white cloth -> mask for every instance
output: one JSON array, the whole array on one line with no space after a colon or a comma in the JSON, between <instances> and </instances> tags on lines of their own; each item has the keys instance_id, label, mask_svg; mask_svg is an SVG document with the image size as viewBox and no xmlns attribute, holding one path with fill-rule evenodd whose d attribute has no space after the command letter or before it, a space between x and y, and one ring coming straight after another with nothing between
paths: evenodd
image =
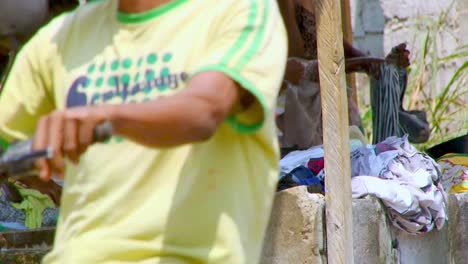
<instances>
[{"instance_id":1,"label":"white cloth","mask_svg":"<svg viewBox=\"0 0 468 264\"><path fill-rule=\"evenodd\" d=\"M324 157L323 145L319 145L310 148L306 150L302 150L296 151L291 152L281 159L279 163L280 165L280 178L291 172L291 171L300 166L307 166L308 161L311 159L315 159ZM360 139L350 139L350 147L351 151L361 148L364 145Z\"/></svg>"},{"instance_id":2,"label":"white cloth","mask_svg":"<svg viewBox=\"0 0 468 264\"><path fill-rule=\"evenodd\" d=\"M378 196L388 208L390 219L396 227L413 234L426 233L435 227L439 230L442 228L447 217L446 211L447 205L445 192L440 183L440 170L438 164L426 154L418 152L408 141L407 136L401 138L393 137L389 138L375 146L358 149L354 153L357 158L353 159L352 191L354 199L370 194ZM378 148L392 149L377 154Z\"/></svg>"},{"instance_id":3,"label":"white cloth","mask_svg":"<svg viewBox=\"0 0 468 264\"><path fill-rule=\"evenodd\" d=\"M438 162L439 165L441 169L442 174L441 179L441 183L444 188L445 191L448 192L451 190L452 186L454 186L461 183L464 179L468 179L468 167L461 165L457 164L453 164L448 161L444 160Z\"/></svg>"},{"instance_id":4,"label":"white cloth","mask_svg":"<svg viewBox=\"0 0 468 264\"><path fill-rule=\"evenodd\" d=\"M358 149L357 149L351 153L351 166L352 170L351 173L352 177L362 175L373 175L377 176L381 174L386 168L391 160L395 158L398 154L397 150L388 151L384 152L379 155L375 155L375 150L373 145L367 145Z\"/></svg>"},{"instance_id":5,"label":"white cloth","mask_svg":"<svg viewBox=\"0 0 468 264\"><path fill-rule=\"evenodd\" d=\"M320 158L324 156L323 145L318 145L320 146L315 146L306 150L300 151L294 151L290 153L280 160L280 177L282 177L290 172L296 168L300 166L306 166L309 160L313 158Z\"/></svg>"},{"instance_id":6,"label":"white cloth","mask_svg":"<svg viewBox=\"0 0 468 264\"><path fill-rule=\"evenodd\" d=\"M419 152L408 142L408 138L405 136L401 138L391 137L376 145L364 145L351 152L352 178L352 192L353 198L359 198L370 194L380 198L388 210L388 214L393 225L412 234L418 234L428 232L435 227L440 230L443 226L447 217L446 211L447 205L445 192L440 183L440 170L438 164L426 154ZM323 146L317 146L307 150L291 152L280 161L281 177L300 166L306 166L310 158L323 158Z\"/></svg>"},{"instance_id":7,"label":"white cloth","mask_svg":"<svg viewBox=\"0 0 468 264\"><path fill-rule=\"evenodd\" d=\"M390 207L401 214L410 211L417 211L418 207L416 203L414 195L409 190L409 189L402 186L397 182L379 178L372 176L358 176L352 178L351 182L353 198L360 198L369 195L374 195L382 200L385 205Z\"/></svg>"}]
</instances>

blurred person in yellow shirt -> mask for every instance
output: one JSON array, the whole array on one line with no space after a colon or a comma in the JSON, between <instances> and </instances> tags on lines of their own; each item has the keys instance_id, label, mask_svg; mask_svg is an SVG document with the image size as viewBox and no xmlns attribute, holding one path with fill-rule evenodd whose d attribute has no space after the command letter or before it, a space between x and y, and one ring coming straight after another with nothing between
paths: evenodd
<instances>
[{"instance_id":1,"label":"blurred person in yellow shirt","mask_svg":"<svg viewBox=\"0 0 468 264\"><path fill-rule=\"evenodd\" d=\"M272 0L208 0L204 1L102 0L89 3L56 18L40 30L22 49L16 60L0 100L0 135L4 140L25 139L34 135L34 149L53 148L53 159L38 162L40 178L47 181L54 175L64 178L60 215L53 249L44 259L44 263L258 263L278 175L278 147L275 134L274 109L286 62L287 50L286 34L276 2ZM102 122L111 122L114 136L104 143L92 144L93 129Z\"/></svg>"}]
</instances>

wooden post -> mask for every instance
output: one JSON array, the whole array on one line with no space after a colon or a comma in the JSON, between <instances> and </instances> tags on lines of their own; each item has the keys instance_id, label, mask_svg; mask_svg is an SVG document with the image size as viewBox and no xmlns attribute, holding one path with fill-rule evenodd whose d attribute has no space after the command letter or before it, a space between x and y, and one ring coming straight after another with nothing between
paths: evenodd
<instances>
[{"instance_id":1,"label":"wooden post","mask_svg":"<svg viewBox=\"0 0 468 264\"><path fill-rule=\"evenodd\" d=\"M352 43L353 38L352 33L352 28L351 13L350 4L349 0L341 0L341 7L342 13L341 11L342 17L342 24L344 39L345 39L350 43Z\"/></svg>"},{"instance_id":2,"label":"wooden post","mask_svg":"<svg viewBox=\"0 0 468 264\"><path fill-rule=\"evenodd\" d=\"M323 133L326 179L326 219L327 241L328 263L332 264L353 263L352 211L350 164L349 132L345 73L344 54L342 41L343 37L340 0L316 0L316 10L318 53L321 93L323 122Z\"/></svg>"},{"instance_id":3,"label":"wooden post","mask_svg":"<svg viewBox=\"0 0 468 264\"><path fill-rule=\"evenodd\" d=\"M350 0L341 0L342 18L342 24L344 39L350 44L354 43L353 42L352 24L351 15ZM355 75L356 74L352 73L346 76L347 82L351 86L353 93L353 94L352 98L357 108L358 104L358 93L356 85L356 80Z\"/></svg>"}]
</instances>

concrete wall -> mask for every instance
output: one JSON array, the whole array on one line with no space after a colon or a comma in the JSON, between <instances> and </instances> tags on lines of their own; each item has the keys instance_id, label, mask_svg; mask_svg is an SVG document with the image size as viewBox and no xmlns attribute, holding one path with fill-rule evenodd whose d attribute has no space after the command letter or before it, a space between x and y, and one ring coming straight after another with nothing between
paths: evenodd
<instances>
[{"instance_id":1,"label":"concrete wall","mask_svg":"<svg viewBox=\"0 0 468 264\"><path fill-rule=\"evenodd\" d=\"M441 30L436 30L437 52L440 57L448 56L458 51L456 49L468 44L468 6L468 0L350 0L354 42L357 47L370 55L382 57L389 53L392 47L403 42L407 42L413 62L421 58L421 50L424 44L424 39L429 31L428 25L434 25L444 11L449 11ZM447 63L441 64L439 72L437 76L435 93L441 90L448 82L454 72L464 61L460 59ZM359 74L357 79L359 87L361 87L361 100L368 104L369 98L367 89L368 81L365 75Z\"/></svg>"},{"instance_id":2,"label":"concrete wall","mask_svg":"<svg viewBox=\"0 0 468 264\"><path fill-rule=\"evenodd\" d=\"M440 44L439 51L441 55L448 55L461 45L468 43L468 30L466 26L468 21L468 0L360 0L350 0L354 41L357 46L369 54L375 56L382 56L388 53L392 47L402 42L407 42L415 53L419 51L421 38L428 32L422 25L427 24L427 19L437 20L443 12L449 11L446 21L445 32L440 32L439 38ZM453 5L451 9L452 1Z\"/></svg>"},{"instance_id":3,"label":"concrete wall","mask_svg":"<svg viewBox=\"0 0 468 264\"><path fill-rule=\"evenodd\" d=\"M275 200L274 208L271 215L263 252L262 264L302 263L303 264L322 264L326 263L325 242L325 236L324 209L325 201L323 196L319 195L308 194L305 187L291 189L277 193Z\"/></svg>"},{"instance_id":4,"label":"concrete wall","mask_svg":"<svg viewBox=\"0 0 468 264\"><path fill-rule=\"evenodd\" d=\"M441 231L434 230L426 234L420 235L409 235L392 227L387 220L382 206L377 199L371 197L353 200L353 221L354 257L355 263L364 264L392 263L413 264L440 264L444 263L459 264L466 264L468 259L468 193L464 194L451 195L449 201L449 221ZM325 204L323 195L307 193L306 187L297 187L277 193L273 210L264 245L262 264L295 264L326 263L326 232L324 210Z\"/></svg>"}]
</instances>

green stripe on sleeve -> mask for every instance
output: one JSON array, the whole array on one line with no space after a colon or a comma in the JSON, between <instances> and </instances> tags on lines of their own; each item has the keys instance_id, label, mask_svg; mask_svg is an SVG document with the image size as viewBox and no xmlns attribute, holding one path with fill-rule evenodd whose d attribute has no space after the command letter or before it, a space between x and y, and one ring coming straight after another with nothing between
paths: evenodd
<instances>
[{"instance_id":1,"label":"green stripe on sleeve","mask_svg":"<svg viewBox=\"0 0 468 264\"><path fill-rule=\"evenodd\" d=\"M201 72L212 71L217 71L222 72L231 77L234 81L238 82L241 86L255 96L255 97L260 104L262 108L263 113L263 117L260 121L255 124L247 125L249 124L244 124L238 121L235 116L231 116L227 117L225 121L229 124L232 128L240 133L246 134L255 132L260 129L263 125L267 116L268 112L268 105L264 97L261 92L257 90L253 84L238 73L222 65L210 65L197 70L192 76L192 77Z\"/></svg>"},{"instance_id":2,"label":"green stripe on sleeve","mask_svg":"<svg viewBox=\"0 0 468 264\"><path fill-rule=\"evenodd\" d=\"M236 41L230 49L226 54L221 61L221 65L225 65L224 66L228 65L229 61L235 56L237 52L242 49L243 45L245 44L251 32L255 25L255 20L257 16L258 10L258 5L257 0L251 0L250 2L251 4L247 24L243 29L240 35Z\"/></svg>"},{"instance_id":3,"label":"green stripe on sleeve","mask_svg":"<svg viewBox=\"0 0 468 264\"><path fill-rule=\"evenodd\" d=\"M252 44L249 48L246 53L236 65L234 69L235 71L240 72L240 71L250 60L256 53L260 47L261 44L265 34L265 31L267 18L269 14L269 7L268 0L264 0L263 3L263 13L260 26L254 38L254 40Z\"/></svg>"},{"instance_id":4,"label":"green stripe on sleeve","mask_svg":"<svg viewBox=\"0 0 468 264\"><path fill-rule=\"evenodd\" d=\"M208 71L217 71L222 72L229 76L246 90L250 92L254 96L261 106L263 114L263 118L256 123L252 124L246 124L237 119L236 116L228 116L225 121L227 123L237 132L246 134L258 131L263 125L268 114L268 105L262 93L250 81L246 79L240 74L241 70L252 58L258 51L264 38L267 20L269 13L269 5L268 0L263 0L262 15L260 23L257 30L255 30L256 25L255 24L257 17L259 14L259 0L250 0L251 4L247 24L243 29L240 35L233 45L222 59L220 65L211 65L203 67L192 74L192 77L201 72ZM251 35L253 38L252 42L243 55L240 57L238 62L232 67L228 66L231 61L245 46ZM255 35L251 34L254 30L255 31Z\"/></svg>"}]
</instances>

